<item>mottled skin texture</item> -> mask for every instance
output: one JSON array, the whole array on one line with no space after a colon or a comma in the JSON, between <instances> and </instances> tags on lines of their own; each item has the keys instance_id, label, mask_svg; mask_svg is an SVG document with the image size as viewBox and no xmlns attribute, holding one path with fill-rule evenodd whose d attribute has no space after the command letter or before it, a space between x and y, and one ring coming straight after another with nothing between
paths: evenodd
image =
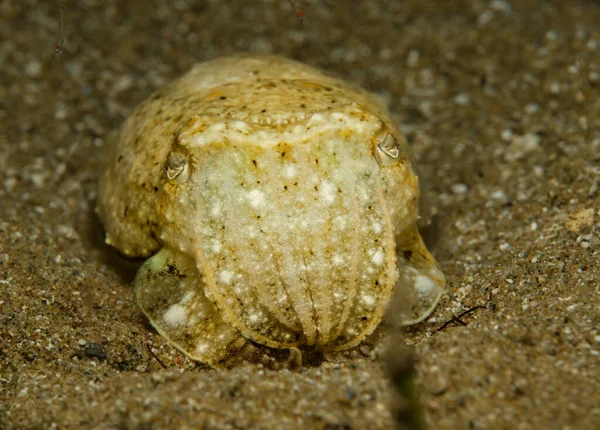
<instances>
[{"instance_id":1,"label":"mottled skin texture","mask_svg":"<svg viewBox=\"0 0 600 430\"><path fill-rule=\"evenodd\" d=\"M425 318L437 303L446 280L422 242L416 227L418 211L418 184L406 142L377 100L366 92L300 63L274 56L236 56L203 63L141 104L126 122L101 181L98 212L104 224L107 242L128 256L152 256L141 268L135 280L138 302L157 330L191 358L219 367L247 360L277 367L272 348L292 350L287 366L296 368L302 360L298 348L313 346L336 352L354 347L379 325L395 287L406 299L397 319L409 325Z\"/></svg>"}]
</instances>

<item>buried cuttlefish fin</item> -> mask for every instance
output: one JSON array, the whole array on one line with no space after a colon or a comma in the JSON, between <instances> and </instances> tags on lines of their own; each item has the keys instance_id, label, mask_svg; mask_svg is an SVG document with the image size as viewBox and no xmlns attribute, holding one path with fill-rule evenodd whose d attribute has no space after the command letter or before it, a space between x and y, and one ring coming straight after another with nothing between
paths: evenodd
<instances>
[{"instance_id":1,"label":"buried cuttlefish fin","mask_svg":"<svg viewBox=\"0 0 600 430\"><path fill-rule=\"evenodd\" d=\"M397 244L397 262L400 276L395 286L393 304L394 320L401 325L406 326L421 322L431 314L441 297L445 286L446 280L436 261L427 249L418 231L417 227L413 226L409 232L403 233L404 240Z\"/></svg>"}]
</instances>

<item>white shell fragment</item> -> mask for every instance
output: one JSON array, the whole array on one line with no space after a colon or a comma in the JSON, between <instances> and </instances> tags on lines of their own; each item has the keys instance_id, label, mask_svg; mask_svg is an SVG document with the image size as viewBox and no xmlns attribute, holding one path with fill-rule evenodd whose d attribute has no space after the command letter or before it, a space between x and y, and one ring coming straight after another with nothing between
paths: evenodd
<instances>
[{"instance_id":1,"label":"white shell fragment","mask_svg":"<svg viewBox=\"0 0 600 430\"><path fill-rule=\"evenodd\" d=\"M325 351L345 350L356 346L379 325L395 288L406 298L399 320L407 325L421 321L435 308L446 280L422 241L416 226L418 211L418 184L407 143L374 96L311 67L276 56L234 56L198 64L185 76L151 96L137 108L124 125L101 181L97 210L106 230L106 241L127 256L152 256L139 270L135 284L138 303L160 333L191 358L221 368L245 360L279 367L277 349L290 349L287 367L297 367L302 360L298 348L315 346Z\"/></svg>"}]
</instances>

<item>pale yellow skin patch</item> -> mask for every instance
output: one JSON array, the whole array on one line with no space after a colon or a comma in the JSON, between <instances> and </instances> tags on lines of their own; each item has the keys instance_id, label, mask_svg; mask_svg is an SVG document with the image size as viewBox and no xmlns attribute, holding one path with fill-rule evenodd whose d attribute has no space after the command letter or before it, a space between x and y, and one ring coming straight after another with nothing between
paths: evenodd
<instances>
[{"instance_id":1,"label":"pale yellow skin patch","mask_svg":"<svg viewBox=\"0 0 600 430\"><path fill-rule=\"evenodd\" d=\"M98 211L107 232L106 241L128 256L153 256L141 268L136 278L136 292L139 304L159 332L190 357L217 367L234 365L243 359L278 367L270 348L291 349L290 368L300 364L299 348L315 346L331 352L352 348L373 332L381 320L397 284L407 298L398 319L407 325L420 321L432 311L443 290L445 278L424 245L415 226L418 214L418 184L406 142L376 98L360 89L300 63L274 56L234 56L200 64L179 80L156 93L139 106L124 125L100 185Z\"/></svg>"}]
</instances>

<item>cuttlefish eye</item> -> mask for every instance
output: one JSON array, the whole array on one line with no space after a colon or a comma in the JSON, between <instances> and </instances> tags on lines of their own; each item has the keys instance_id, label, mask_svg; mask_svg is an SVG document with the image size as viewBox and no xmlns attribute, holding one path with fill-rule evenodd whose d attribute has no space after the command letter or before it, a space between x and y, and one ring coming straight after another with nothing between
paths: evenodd
<instances>
[{"instance_id":1,"label":"cuttlefish eye","mask_svg":"<svg viewBox=\"0 0 600 430\"><path fill-rule=\"evenodd\" d=\"M170 182L175 183L181 184L187 182L190 176L190 175L187 157L183 154L178 152L171 152L168 156L166 162L164 166L164 172L166 177Z\"/></svg>"},{"instance_id":2,"label":"cuttlefish eye","mask_svg":"<svg viewBox=\"0 0 600 430\"><path fill-rule=\"evenodd\" d=\"M380 166L389 166L396 165L400 160L400 154L398 142L390 132L385 131L378 136L378 141L376 145L375 156L377 161Z\"/></svg>"}]
</instances>

